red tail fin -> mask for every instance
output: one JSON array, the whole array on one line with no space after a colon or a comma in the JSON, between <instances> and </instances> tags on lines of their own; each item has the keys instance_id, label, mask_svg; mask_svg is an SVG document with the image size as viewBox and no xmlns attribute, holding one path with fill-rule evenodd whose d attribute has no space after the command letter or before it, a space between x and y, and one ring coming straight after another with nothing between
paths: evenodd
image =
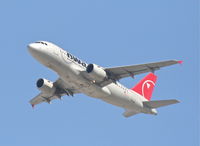
<instances>
[{"instance_id":1,"label":"red tail fin","mask_svg":"<svg viewBox=\"0 0 200 146\"><path fill-rule=\"evenodd\" d=\"M152 73L150 73L140 81L137 85L132 88L132 90L133 90L143 96L148 100L150 100L152 95L153 90L157 79L157 76Z\"/></svg>"}]
</instances>

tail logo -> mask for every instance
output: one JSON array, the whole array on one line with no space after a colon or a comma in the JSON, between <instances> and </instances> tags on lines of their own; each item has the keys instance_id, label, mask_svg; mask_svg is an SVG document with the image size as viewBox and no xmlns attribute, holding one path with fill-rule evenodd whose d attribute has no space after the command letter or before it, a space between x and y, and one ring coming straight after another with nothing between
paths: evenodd
<instances>
[{"instance_id":1,"label":"tail logo","mask_svg":"<svg viewBox=\"0 0 200 146\"><path fill-rule=\"evenodd\" d=\"M148 83L147 84L147 88L150 88L151 85Z\"/></svg>"},{"instance_id":2,"label":"tail logo","mask_svg":"<svg viewBox=\"0 0 200 146\"><path fill-rule=\"evenodd\" d=\"M149 73L148 75L141 80L140 81L137 85L136 85L131 89L133 90L139 94L144 97L148 100L150 100L152 95L153 91L157 78L157 76L152 73Z\"/></svg>"},{"instance_id":3,"label":"tail logo","mask_svg":"<svg viewBox=\"0 0 200 146\"><path fill-rule=\"evenodd\" d=\"M145 80L147 81L143 82L142 87L142 97L143 95L145 98L146 93L147 95L150 89L151 90L155 85L155 83L151 80Z\"/></svg>"}]
</instances>

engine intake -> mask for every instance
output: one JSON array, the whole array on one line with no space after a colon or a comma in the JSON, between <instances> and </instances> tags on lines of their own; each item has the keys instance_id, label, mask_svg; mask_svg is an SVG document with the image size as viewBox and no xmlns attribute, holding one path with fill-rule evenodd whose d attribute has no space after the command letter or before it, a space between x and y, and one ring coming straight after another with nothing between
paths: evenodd
<instances>
[{"instance_id":1,"label":"engine intake","mask_svg":"<svg viewBox=\"0 0 200 146\"><path fill-rule=\"evenodd\" d=\"M48 95L53 95L55 93L56 89L53 84L54 83L46 79L41 78L37 80L36 85L39 90Z\"/></svg>"},{"instance_id":2,"label":"engine intake","mask_svg":"<svg viewBox=\"0 0 200 146\"><path fill-rule=\"evenodd\" d=\"M86 71L89 73L91 73L93 71L94 67L94 65L93 64L89 64L87 67Z\"/></svg>"},{"instance_id":3,"label":"engine intake","mask_svg":"<svg viewBox=\"0 0 200 146\"><path fill-rule=\"evenodd\" d=\"M38 79L37 83L36 84L38 88L42 87L44 83L44 79Z\"/></svg>"},{"instance_id":4,"label":"engine intake","mask_svg":"<svg viewBox=\"0 0 200 146\"><path fill-rule=\"evenodd\" d=\"M93 80L98 81L96 82L100 82L103 81L106 77L107 79L107 74L104 69L99 66L95 64L89 64L86 69L87 72L92 79Z\"/></svg>"}]
</instances>

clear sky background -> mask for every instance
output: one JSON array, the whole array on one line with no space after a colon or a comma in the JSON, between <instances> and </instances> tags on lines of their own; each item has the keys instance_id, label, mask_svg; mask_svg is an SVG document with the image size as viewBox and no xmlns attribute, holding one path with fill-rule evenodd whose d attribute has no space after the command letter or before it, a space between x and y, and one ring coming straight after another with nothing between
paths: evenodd
<instances>
[{"instance_id":1,"label":"clear sky background","mask_svg":"<svg viewBox=\"0 0 200 146\"><path fill-rule=\"evenodd\" d=\"M199 103L198 84L199 78L198 65L198 5L197 0L98 0L28 0L0 0L0 31L1 55L0 59L1 73L1 82L0 87L1 91L0 114L0 145L5 146L67 146L135 146L197 146L199 143ZM171 59L176 59L184 61L183 65L176 65L162 69L155 73L159 76L152 100L177 99L182 103L158 109L158 116L140 114L129 118L125 118L121 115L125 110L86 96L82 94L76 95L74 98L65 96L63 101L56 100L50 105L44 103L39 105L33 110L28 101L39 93L35 85L37 79L43 77L53 81L57 80L57 75L37 62L29 53L27 49L28 44L38 40L46 40L55 43L76 56L89 63L95 63L105 67L153 62ZM121 83L130 88L146 75L142 75L138 75L135 79L129 78L121 80Z\"/></svg>"}]
</instances>

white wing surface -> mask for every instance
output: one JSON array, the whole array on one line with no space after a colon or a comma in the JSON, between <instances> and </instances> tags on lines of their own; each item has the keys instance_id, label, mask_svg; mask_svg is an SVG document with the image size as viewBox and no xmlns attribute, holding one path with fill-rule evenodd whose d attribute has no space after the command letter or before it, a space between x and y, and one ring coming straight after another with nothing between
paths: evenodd
<instances>
[{"instance_id":1,"label":"white wing surface","mask_svg":"<svg viewBox=\"0 0 200 146\"><path fill-rule=\"evenodd\" d=\"M53 95L49 95L45 93L42 92L32 99L31 98L30 103L33 107L37 104L44 102L50 103L53 99L61 99L62 96L66 95L70 96L70 95L72 96L77 93L81 93L77 90L79 89L76 89L73 87L67 84L61 79L60 78L53 83L56 88L56 90L54 94Z\"/></svg>"}]
</instances>

